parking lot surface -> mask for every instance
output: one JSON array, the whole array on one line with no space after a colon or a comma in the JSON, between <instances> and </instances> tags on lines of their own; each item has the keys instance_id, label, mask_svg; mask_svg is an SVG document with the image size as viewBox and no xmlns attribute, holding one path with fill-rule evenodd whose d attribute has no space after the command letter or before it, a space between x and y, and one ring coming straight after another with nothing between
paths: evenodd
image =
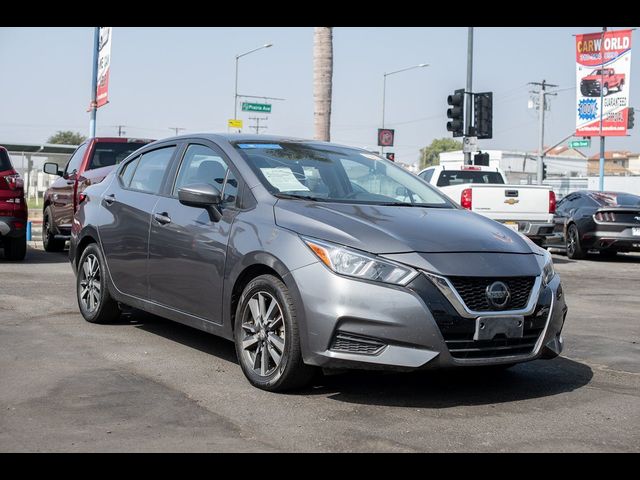
<instances>
[{"instance_id":1,"label":"parking lot surface","mask_svg":"<svg viewBox=\"0 0 640 480\"><path fill-rule=\"evenodd\" d=\"M620 255L615 260L589 259L576 262L555 254L556 269L561 276L569 310L564 332L565 350L561 358L519 365L505 372L430 372L403 374L355 372L318 378L312 388L293 394L271 394L249 386L238 366L232 343L179 324L137 312L123 315L116 325L93 325L84 321L78 311L74 289L74 276L65 254L49 254L31 247L24 262L10 263L0 259L0 451L445 451L640 451L640 255Z\"/></svg>"}]
</instances>

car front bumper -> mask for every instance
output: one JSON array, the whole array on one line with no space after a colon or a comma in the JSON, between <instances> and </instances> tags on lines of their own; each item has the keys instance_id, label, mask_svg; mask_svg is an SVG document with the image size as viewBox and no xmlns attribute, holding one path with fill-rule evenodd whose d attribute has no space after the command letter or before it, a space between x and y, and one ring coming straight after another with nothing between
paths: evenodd
<instances>
[{"instance_id":1,"label":"car front bumper","mask_svg":"<svg viewBox=\"0 0 640 480\"><path fill-rule=\"evenodd\" d=\"M487 345L468 340L476 324L476 316L466 318L459 315L453 305L423 273L406 287L400 287L356 280L336 275L319 262L295 270L284 278L302 310L298 312L302 351L305 363L328 368L348 368L406 370L504 364L528 361L540 358L552 358L560 354L563 344L561 333L567 310L557 274L549 285L539 290L537 298L531 302L535 309L524 320L537 328L539 333L530 349L499 348L502 343L508 344L511 340L497 341L496 346L480 353L452 352L460 334L467 335L464 346L467 350L474 351L474 345ZM511 316L508 311L490 316Z\"/></svg>"}]
</instances>

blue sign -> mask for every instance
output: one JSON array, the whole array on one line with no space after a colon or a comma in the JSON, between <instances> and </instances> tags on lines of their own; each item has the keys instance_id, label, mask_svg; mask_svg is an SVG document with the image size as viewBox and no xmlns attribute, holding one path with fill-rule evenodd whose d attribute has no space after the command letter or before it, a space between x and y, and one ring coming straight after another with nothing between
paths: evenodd
<instances>
[{"instance_id":1,"label":"blue sign","mask_svg":"<svg viewBox=\"0 0 640 480\"><path fill-rule=\"evenodd\" d=\"M596 99L583 99L579 101L578 110L578 115L580 120L596 120L598 113L598 107Z\"/></svg>"}]
</instances>

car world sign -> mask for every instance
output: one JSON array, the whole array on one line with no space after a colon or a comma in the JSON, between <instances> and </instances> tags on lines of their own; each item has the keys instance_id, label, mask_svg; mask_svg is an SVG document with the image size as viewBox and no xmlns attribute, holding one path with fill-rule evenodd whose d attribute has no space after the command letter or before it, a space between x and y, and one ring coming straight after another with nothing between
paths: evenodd
<instances>
[{"instance_id":1,"label":"car world sign","mask_svg":"<svg viewBox=\"0 0 640 480\"><path fill-rule=\"evenodd\" d=\"M99 30L98 56L97 85L96 97L97 107L100 107L108 103L108 93L110 66L111 45L112 27L100 27Z\"/></svg>"},{"instance_id":2,"label":"car world sign","mask_svg":"<svg viewBox=\"0 0 640 480\"><path fill-rule=\"evenodd\" d=\"M627 119L629 102L631 51L631 30L619 30L585 34L576 36L577 107L576 112L576 136L623 136L627 134Z\"/></svg>"}]
</instances>

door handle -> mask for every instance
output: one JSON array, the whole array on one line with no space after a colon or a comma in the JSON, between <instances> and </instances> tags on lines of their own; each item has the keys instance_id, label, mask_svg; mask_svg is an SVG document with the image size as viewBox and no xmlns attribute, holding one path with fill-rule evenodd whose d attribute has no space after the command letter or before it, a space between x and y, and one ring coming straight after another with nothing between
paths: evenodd
<instances>
[{"instance_id":1,"label":"door handle","mask_svg":"<svg viewBox=\"0 0 640 480\"><path fill-rule=\"evenodd\" d=\"M104 204L107 206L109 206L113 204L115 200L115 196L114 194L110 194L106 196L105 196L103 200Z\"/></svg>"},{"instance_id":2,"label":"door handle","mask_svg":"<svg viewBox=\"0 0 640 480\"><path fill-rule=\"evenodd\" d=\"M161 213L154 213L153 216L154 220L159 223L159 224L164 225L171 223L171 218L169 217L167 212L163 212Z\"/></svg>"}]
</instances>

